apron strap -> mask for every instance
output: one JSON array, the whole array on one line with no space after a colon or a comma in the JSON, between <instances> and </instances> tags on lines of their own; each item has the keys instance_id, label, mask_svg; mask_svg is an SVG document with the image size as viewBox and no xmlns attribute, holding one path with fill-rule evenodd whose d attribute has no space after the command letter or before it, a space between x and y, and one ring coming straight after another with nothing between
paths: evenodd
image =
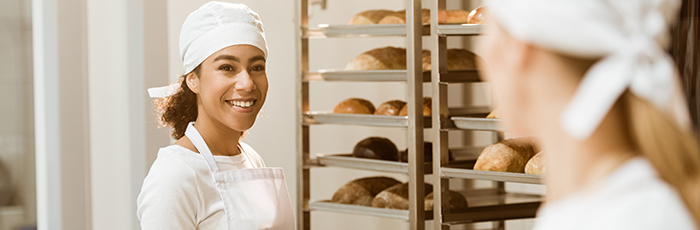
<instances>
[{"instance_id":1,"label":"apron strap","mask_svg":"<svg viewBox=\"0 0 700 230\"><path fill-rule=\"evenodd\" d=\"M190 122L186 130L185 134L191 141L195 146L197 150L198 150L205 160L211 172L215 173L220 171L212 154L206 143L200 134L193 125L195 122Z\"/></svg>"}]
</instances>

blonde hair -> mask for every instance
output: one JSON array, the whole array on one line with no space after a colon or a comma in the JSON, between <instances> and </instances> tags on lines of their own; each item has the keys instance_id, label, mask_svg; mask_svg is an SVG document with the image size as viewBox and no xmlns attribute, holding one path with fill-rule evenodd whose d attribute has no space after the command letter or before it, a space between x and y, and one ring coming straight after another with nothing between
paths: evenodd
<instances>
[{"instance_id":1,"label":"blonde hair","mask_svg":"<svg viewBox=\"0 0 700 230\"><path fill-rule=\"evenodd\" d=\"M660 177L678 191L695 220L696 225L700 226L700 150L696 136L688 129L681 129L676 122L648 102L636 96L628 91L623 94L620 100L626 114L629 130L634 147L637 153L647 158L654 167Z\"/></svg>"}]
</instances>

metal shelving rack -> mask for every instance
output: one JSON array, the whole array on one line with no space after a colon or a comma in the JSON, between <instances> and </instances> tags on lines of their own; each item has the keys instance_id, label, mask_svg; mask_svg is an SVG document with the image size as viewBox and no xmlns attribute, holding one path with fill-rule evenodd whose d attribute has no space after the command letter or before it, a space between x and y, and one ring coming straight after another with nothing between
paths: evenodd
<instances>
[{"instance_id":1,"label":"metal shelving rack","mask_svg":"<svg viewBox=\"0 0 700 230\"><path fill-rule=\"evenodd\" d=\"M405 0L406 11L406 25L322 25L316 28L309 27L308 14L309 0L297 0L297 19L300 25L297 32L297 44L299 73L296 80L297 141L297 230L310 230L311 211L324 211L383 217L407 220L411 230L424 230L426 220L432 220L436 229L449 229L449 225L533 217L541 201L541 196L504 193L503 182L509 182L541 184L541 177L517 173L488 172L471 170L475 160L448 162L448 131L453 130L474 130L503 131L498 120L483 118L488 109L476 107L451 109L447 107L447 84L479 82L478 71L447 71L446 58L446 36L469 36L481 34L482 25L437 25L437 10L445 10L445 0L435 0L431 7L431 25L423 25L420 18L422 6L422 0ZM398 210L331 203L326 200L310 202L310 175L312 167L340 167L382 172L403 173L409 176L409 210ZM406 36L407 70L348 71L340 70L319 70L312 73L309 69L309 39L321 39L338 37L351 38L377 37L380 36ZM337 114L320 111L309 111L309 85L310 81L379 82L406 82L407 89L408 116L396 116ZM407 128L408 157L409 163L353 158L348 153L318 154L316 159L310 159L309 126L323 124L336 124ZM498 186L494 189L469 191L465 194L469 202L469 207L462 210L449 210L446 202L450 178L497 181ZM431 47L433 71L422 71L422 36L430 36L436 47ZM424 211L423 197L431 191L423 191L426 174L432 174L435 211ZM430 117L422 117L423 82L431 82L433 113ZM434 136L433 163L423 160L424 128L431 128ZM471 155L477 156L481 149L465 150Z\"/></svg>"}]
</instances>

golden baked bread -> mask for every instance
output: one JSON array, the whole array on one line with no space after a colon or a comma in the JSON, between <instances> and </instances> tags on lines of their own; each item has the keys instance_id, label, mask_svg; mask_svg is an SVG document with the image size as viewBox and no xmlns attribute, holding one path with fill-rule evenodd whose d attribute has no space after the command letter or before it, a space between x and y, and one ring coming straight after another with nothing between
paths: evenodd
<instances>
[{"instance_id":1,"label":"golden baked bread","mask_svg":"<svg viewBox=\"0 0 700 230\"><path fill-rule=\"evenodd\" d=\"M470 12L462 10L449 10L446 12L446 16L445 23L450 24L461 24L468 23L468 20Z\"/></svg>"},{"instance_id":2,"label":"golden baked bread","mask_svg":"<svg viewBox=\"0 0 700 230\"><path fill-rule=\"evenodd\" d=\"M474 170L491 171L507 172L524 173L525 167L528 161L535 155L534 144L533 140L530 138L515 138L501 141L485 148L480 155L475 163Z\"/></svg>"},{"instance_id":3,"label":"golden baked bread","mask_svg":"<svg viewBox=\"0 0 700 230\"><path fill-rule=\"evenodd\" d=\"M355 57L346 65L345 70L383 70L402 69L406 69L406 51L404 48L392 47L384 47L367 51Z\"/></svg>"},{"instance_id":4,"label":"golden baked bread","mask_svg":"<svg viewBox=\"0 0 700 230\"><path fill-rule=\"evenodd\" d=\"M395 209L400 209L407 210L409 205L408 196L408 183L403 183L401 184L397 184L382 191L378 194L375 197L372 204L373 207ZM450 197L449 201L451 209L456 208L463 208L467 207L467 201L462 195L456 192L450 191ZM433 186L427 183L426 183L423 191L427 194L424 200L425 210L433 210Z\"/></svg>"},{"instance_id":5,"label":"golden baked bread","mask_svg":"<svg viewBox=\"0 0 700 230\"><path fill-rule=\"evenodd\" d=\"M463 49L447 49L447 66L448 70L475 70L477 66L477 59L481 59L477 55L470 51ZM425 56L426 54L424 50L423 66L423 70L427 71L432 69L431 64L431 58L426 59ZM430 51L427 51L427 55L430 56Z\"/></svg>"},{"instance_id":6,"label":"golden baked bread","mask_svg":"<svg viewBox=\"0 0 700 230\"><path fill-rule=\"evenodd\" d=\"M386 16L395 13L394 11L388 10L381 9L377 10L369 10L361 12L357 14L349 21L348 25L359 25L376 24Z\"/></svg>"},{"instance_id":7,"label":"golden baked bread","mask_svg":"<svg viewBox=\"0 0 700 230\"><path fill-rule=\"evenodd\" d=\"M380 24L405 24L406 22L406 14L405 10L401 10L386 16L381 20L377 23ZM421 20L423 24L429 24L430 22L430 10L428 9L422 9L421 13Z\"/></svg>"},{"instance_id":8,"label":"golden baked bread","mask_svg":"<svg viewBox=\"0 0 700 230\"><path fill-rule=\"evenodd\" d=\"M470 12L468 17L467 22L469 24L483 24L484 20L484 16L486 11L486 8L482 6L483 7L479 7Z\"/></svg>"},{"instance_id":9,"label":"golden baked bread","mask_svg":"<svg viewBox=\"0 0 700 230\"><path fill-rule=\"evenodd\" d=\"M406 102L399 100L392 100L383 103L379 106L376 108L375 115L385 115L394 116L398 115L401 109L405 106Z\"/></svg>"},{"instance_id":10,"label":"golden baked bread","mask_svg":"<svg viewBox=\"0 0 700 230\"><path fill-rule=\"evenodd\" d=\"M384 160L397 161L399 156L398 155L398 150L395 144L386 138L380 137L370 137L364 139L356 144L353 150L352 156L360 158L377 159Z\"/></svg>"},{"instance_id":11,"label":"golden baked bread","mask_svg":"<svg viewBox=\"0 0 700 230\"><path fill-rule=\"evenodd\" d=\"M500 117L500 112L498 108L496 108L490 112L487 116L486 118L499 119Z\"/></svg>"},{"instance_id":12,"label":"golden baked bread","mask_svg":"<svg viewBox=\"0 0 700 230\"><path fill-rule=\"evenodd\" d=\"M372 114L375 112L375 108L372 103L364 99L358 98L350 98L341 102L334 108L333 113L354 114Z\"/></svg>"},{"instance_id":13,"label":"golden baked bread","mask_svg":"<svg viewBox=\"0 0 700 230\"><path fill-rule=\"evenodd\" d=\"M540 151L527 162L525 169L525 173L530 174L541 175L545 175L546 173L546 165L544 159L544 152Z\"/></svg>"},{"instance_id":14,"label":"golden baked bread","mask_svg":"<svg viewBox=\"0 0 700 230\"><path fill-rule=\"evenodd\" d=\"M432 101L431 97L425 97L423 100L423 116L431 116L432 112ZM406 104L401 110L399 113L399 116L407 116L407 110L408 104Z\"/></svg>"},{"instance_id":15,"label":"golden baked bread","mask_svg":"<svg viewBox=\"0 0 700 230\"><path fill-rule=\"evenodd\" d=\"M336 203L370 206L372 205L374 197L383 190L390 187L402 183L392 178L386 177L368 177L354 180L345 184L336 191L332 197L331 202Z\"/></svg>"}]
</instances>

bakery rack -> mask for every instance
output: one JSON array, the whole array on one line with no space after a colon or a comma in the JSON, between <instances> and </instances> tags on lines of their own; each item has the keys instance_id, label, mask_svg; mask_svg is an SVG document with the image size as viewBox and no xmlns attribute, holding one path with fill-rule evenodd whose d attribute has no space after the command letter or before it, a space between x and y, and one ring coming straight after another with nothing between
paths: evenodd
<instances>
[{"instance_id":1,"label":"bakery rack","mask_svg":"<svg viewBox=\"0 0 700 230\"><path fill-rule=\"evenodd\" d=\"M541 184L543 179L539 176L516 173L487 172L471 170L475 157L471 160L448 162L448 143L447 138L449 130L469 130L504 131L499 120L483 118L489 109L484 107L461 108L447 108L447 84L479 82L478 71L447 71L446 52L446 36L474 36L482 33L482 25L437 25L437 10L445 10L445 0L436 0L430 5L431 19L429 26L421 24L421 18L422 0L404 0L406 11L406 24L379 25L320 25L313 28L309 26L308 0L297 0L297 20L299 24L297 35L298 67L296 105L298 131L297 136L297 230L310 230L311 211L324 211L392 218L406 220L412 230L423 230L427 220L433 220L434 229L450 229L449 225L487 221L500 221L500 229L503 220L533 217L541 202L542 196L506 193L502 182ZM397 210L332 203L328 200L310 201L310 174L313 167L338 167L381 172L401 173L409 176L409 210ZM333 69L309 71L309 39L381 37L384 36L400 36L406 38L407 70L346 71ZM405 82L407 89L408 116L396 116L337 114L325 111L309 111L309 83L314 81L331 82ZM310 159L310 125L334 124L405 128L407 132L408 154L409 163L355 158L348 153L333 153L317 154L316 159ZM450 178L497 181L497 188L466 191L462 194L469 200L469 207L461 210L447 210L447 192ZM422 38L427 35L436 45L431 47L433 71L422 71ZM422 117L423 82L430 82L432 89L432 99L433 111L430 117ZM433 163L423 160L423 131L429 127L433 133ZM424 211L423 196L434 191L435 210ZM468 148L452 151L477 157L482 148ZM426 175L433 175L427 178L433 185L433 191L423 191Z\"/></svg>"}]
</instances>

